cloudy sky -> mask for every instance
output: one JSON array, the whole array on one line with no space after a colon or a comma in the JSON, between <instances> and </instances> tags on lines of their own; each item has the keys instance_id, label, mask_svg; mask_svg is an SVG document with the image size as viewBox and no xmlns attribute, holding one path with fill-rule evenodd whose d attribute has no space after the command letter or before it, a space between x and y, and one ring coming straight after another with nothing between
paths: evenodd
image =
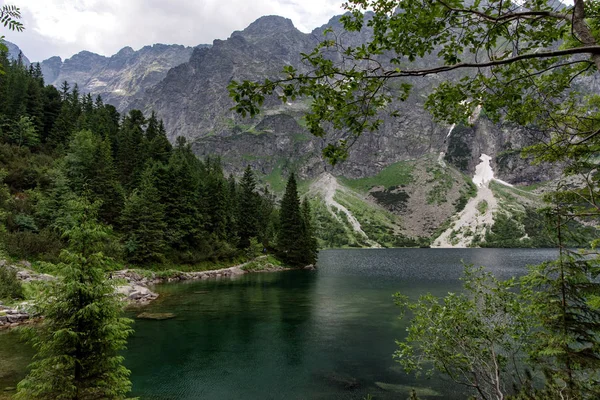
<instances>
[{"instance_id":1,"label":"cloudy sky","mask_svg":"<svg viewBox=\"0 0 600 400\"><path fill-rule=\"evenodd\" d=\"M7 40L16 43L31 61L40 61L56 54L64 59L82 50L86 50L105 55L112 55L124 46L130 46L137 50L145 45L156 43L193 45L211 43L215 39L225 39L235 30L241 30L259 17L265 15L280 15L291 19L297 28L306 32L324 24L333 16L342 13L341 5L344 0L0 0L0 5L9 4L18 6L21 10L26 31L19 33L2 31Z\"/></svg>"}]
</instances>

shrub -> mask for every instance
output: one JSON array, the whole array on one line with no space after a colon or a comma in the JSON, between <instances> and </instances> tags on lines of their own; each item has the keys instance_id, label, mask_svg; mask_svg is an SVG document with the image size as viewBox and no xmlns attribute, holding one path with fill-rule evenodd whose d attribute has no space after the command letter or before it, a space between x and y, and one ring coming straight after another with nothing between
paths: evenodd
<instances>
[{"instance_id":1,"label":"shrub","mask_svg":"<svg viewBox=\"0 0 600 400\"><path fill-rule=\"evenodd\" d=\"M23 289L20 282L17 278L16 273L13 269L5 267L0 267L0 299L5 300L21 299L24 297L23 293Z\"/></svg>"}]
</instances>

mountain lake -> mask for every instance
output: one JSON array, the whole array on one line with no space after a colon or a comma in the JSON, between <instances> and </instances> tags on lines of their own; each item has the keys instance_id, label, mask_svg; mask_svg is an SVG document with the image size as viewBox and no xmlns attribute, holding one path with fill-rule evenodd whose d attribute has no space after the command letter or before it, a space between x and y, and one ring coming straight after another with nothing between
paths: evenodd
<instances>
[{"instance_id":1,"label":"mountain lake","mask_svg":"<svg viewBox=\"0 0 600 400\"><path fill-rule=\"evenodd\" d=\"M407 321L399 319L400 309L394 305L392 294L401 292L413 299L428 292L438 295L461 289L462 262L485 266L500 279L526 273L526 266L554 258L558 251L549 249L344 249L320 251L317 271L294 271L246 274L233 279L210 280L158 285L159 299L144 307L128 310L127 315L133 318L141 312L176 314L175 318L161 321L137 319L125 354L127 367L132 371L133 395L145 400L238 399L363 399L370 395L379 400L407 398L414 387L421 399L465 399L465 390L442 377L418 378L406 374L392 356L397 347L394 341L404 339ZM0 333L0 400L6 387L14 387L25 373L33 351L20 341L16 332Z\"/></svg>"}]
</instances>

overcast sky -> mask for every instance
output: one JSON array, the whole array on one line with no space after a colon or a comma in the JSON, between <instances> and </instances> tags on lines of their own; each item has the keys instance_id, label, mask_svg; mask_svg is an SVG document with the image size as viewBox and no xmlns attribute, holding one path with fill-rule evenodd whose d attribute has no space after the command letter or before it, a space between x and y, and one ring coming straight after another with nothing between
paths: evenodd
<instances>
[{"instance_id":1,"label":"overcast sky","mask_svg":"<svg viewBox=\"0 0 600 400\"><path fill-rule=\"evenodd\" d=\"M104 55L112 55L125 46L131 46L136 50L146 45L156 43L194 45L210 43L215 39L225 39L235 30L242 30L259 17L265 15L280 15L291 19L298 29L307 32L326 23L331 17L342 13L342 0L0 0L0 5L9 4L18 6L21 10L26 31L20 33L1 31L7 40L17 44L31 61L41 61L55 55L67 58L80 51L87 50Z\"/></svg>"}]
</instances>

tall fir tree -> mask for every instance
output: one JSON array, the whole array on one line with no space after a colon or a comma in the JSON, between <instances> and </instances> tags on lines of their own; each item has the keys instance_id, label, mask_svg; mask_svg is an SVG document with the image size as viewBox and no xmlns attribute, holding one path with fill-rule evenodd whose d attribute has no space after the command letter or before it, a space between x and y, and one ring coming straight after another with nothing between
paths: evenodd
<instances>
[{"instance_id":1,"label":"tall fir tree","mask_svg":"<svg viewBox=\"0 0 600 400\"><path fill-rule=\"evenodd\" d=\"M173 148L167 137L165 128L162 120L158 121L158 126L155 135L150 135L146 131L147 138L149 141L148 145L149 147L148 153L151 158L157 161L160 161L166 164L168 161ZM150 122L149 125L150 128Z\"/></svg>"},{"instance_id":2,"label":"tall fir tree","mask_svg":"<svg viewBox=\"0 0 600 400\"><path fill-rule=\"evenodd\" d=\"M122 126L117 139L117 162L120 180L124 188L129 192L133 190L137 185L145 166L146 157L145 150L143 126L146 122L142 113L138 110L131 110L123 120Z\"/></svg>"},{"instance_id":3,"label":"tall fir tree","mask_svg":"<svg viewBox=\"0 0 600 400\"><path fill-rule=\"evenodd\" d=\"M62 252L63 263L59 266L62 279L53 281L37 303L45 318L39 328L30 331L30 339L37 352L28 376L18 384L17 400L75 399L80 400L105 399L117 400L124 399L131 388L128 370L124 367L121 352L126 344L127 338L132 332L130 327L131 321L121 316L123 304L112 283L106 279L107 259L98 249L107 236L107 232L95 219L95 207L85 200L72 202L75 223L67 233L69 249Z\"/></svg>"},{"instance_id":4,"label":"tall fir tree","mask_svg":"<svg viewBox=\"0 0 600 400\"><path fill-rule=\"evenodd\" d=\"M304 262L307 264L312 264L316 263L317 259L318 249L318 245L316 237L312 220L312 214L310 204L307 197L305 197L301 205L301 209L304 227L303 228L303 235L302 239L304 248L305 258Z\"/></svg>"},{"instance_id":5,"label":"tall fir tree","mask_svg":"<svg viewBox=\"0 0 600 400\"><path fill-rule=\"evenodd\" d=\"M252 168L248 165L240 182L238 214L238 219L237 224L239 239L239 248L247 248L250 244L250 239L258 236L258 223L259 209L258 196L256 192L256 182Z\"/></svg>"},{"instance_id":6,"label":"tall fir tree","mask_svg":"<svg viewBox=\"0 0 600 400\"><path fill-rule=\"evenodd\" d=\"M305 263L306 257L305 250L302 239L304 235L304 222L300 207L300 203L297 190L297 183L293 172L288 179L285 193L281 203L280 218L280 227L277 245L277 251L278 257L287 264L297 266Z\"/></svg>"},{"instance_id":7,"label":"tall fir tree","mask_svg":"<svg viewBox=\"0 0 600 400\"><path fill-rule=\"evenodd\" d=\"M124 242L128 260L136 264L146 264L154 262L164 262L165 258L166 243L164 233L166 228L164 208L160 201L160 195L155 185L154 178L156 167L150 164L142 175L140 187L134 191L126 200L121 220L121 226L124 233Z\"/></svg>"},{"instance_id":8,"label":"tall fir tree","mask_svg":"<svg viewBox=\"0 0 600 400\"><path fill-rule=\"evenodd\" d=\"M65 158L65 173L74 192L81 196L86 190L92 201L100 201L100 216L102 221L114 225L117 221L118 215L123 205L123 190L117 178L117 173L113 161L109 141L95 135L90 130L84 130L75 134L69 144L68 152Z\"/></svg>"}]
</instances>

